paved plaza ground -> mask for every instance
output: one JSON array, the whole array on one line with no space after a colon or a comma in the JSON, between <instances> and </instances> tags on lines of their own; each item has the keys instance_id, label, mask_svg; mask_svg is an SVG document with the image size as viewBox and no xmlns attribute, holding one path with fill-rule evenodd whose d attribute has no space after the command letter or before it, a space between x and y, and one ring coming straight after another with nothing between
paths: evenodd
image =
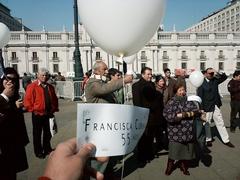
<instances>
[{"instance_id":1,"label":"paved plaza ground","mask_svg":"<svg viewBox=\"0 0 240 180\"><path fill-rule=\"evenodd\" d=\"M200 162L198 167L190 168L190 176L183 176L179 169L175 170L171 176L165 176L164 172L166 167L167 159L167 152L163 151L159 152L159 156L149 163L143 168L139 168L136 162L136 158L130 154L125 157L124 176L124 180L157 180L161 179L172 180L179 180L183 179L190 180L240 180L240 131L238 128L235 133L230 133L227 127L230 136L231 142L237 147L233 148L230 148L222 144L220 140L216 137L212 147L209 149L213 152L210 153L211 159L209 168ZM59 131L52 140L52 146L55 147L59 143L65 140L76 136L76 118L77 102L73 102L69 100L63 99L59 99L60 107L60 112L56 113L56 117ZM23 172L18 174L18 180L34 180L38 177L42 175L47 160L38 159L34 156L32 140L32 131L31 114L26 112L25 117L25 121L27 126L30 142L27 147L27 153L29 165L29 169ZM229 113L230 115L229 97L224 97L222 110L226 126L229 127ZM119 168L119 172L121 172L121 164L117 166Z\"/></svg>"}]
</instances>

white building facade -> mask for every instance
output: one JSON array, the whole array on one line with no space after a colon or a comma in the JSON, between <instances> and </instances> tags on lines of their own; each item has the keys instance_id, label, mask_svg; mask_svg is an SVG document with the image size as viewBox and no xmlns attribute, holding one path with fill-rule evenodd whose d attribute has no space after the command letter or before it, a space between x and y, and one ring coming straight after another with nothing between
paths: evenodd
<instances>
[{"instance_id":1,"label":"white building facade","mask_svg":"<svg viewBox=\"0 0 240 180\"><path fill-rule=\"evenodd\" d=\"M175 69L190 69L203 70L208 67L212 67L218 70L224 71L228 74L231 74L238 67L240 67L240 32L226 33L222 32L214 33L203 32L199 33L189 32L167 32L159 31L154 36L135 56L135 61L127 67L138 73L140 73L142 67L147 66L153 69L153 73L157 74L162 73L164 68L169 68L174 72ZM39 32L25 31L12 31L10 41L7 46L3 48L3 55L5 66L11 66L18 70L21 76L25 73L23 72L36 73L40 67L46 67L52 73L62 72L63 75L68 76L74 72L74 61L73 57L74 47L74 32L49 32L43 31ZM90 70L96 59L102 59L109 67L122 68L116 61L117 57L111 55L105 52L92 41L82 26L81 25L79 32L81 59L84 72Z\"/></svg>"}]
</instances>

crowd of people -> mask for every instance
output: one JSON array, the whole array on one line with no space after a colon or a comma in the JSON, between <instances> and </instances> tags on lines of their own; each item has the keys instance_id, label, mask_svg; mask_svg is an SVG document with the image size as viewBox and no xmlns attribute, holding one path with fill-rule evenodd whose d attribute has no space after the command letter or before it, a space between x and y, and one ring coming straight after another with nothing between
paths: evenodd
<instances>
[{"instance_id":1,"label":"crowd of people","mask_svg":"<svg viewBox=\"0 0 240 180\"><path fill-rule=\"evenodd\" d=\"M148 67L142 68L140 79L133 84L133 75L123 74L118 69L112 68L108 69L107 65L102 61L96 61L91 70L86 73L81 89L84 94L84 101L87 103L107 103L124 104L124 84L132 84L132 101L133 105L141 107L148 108L150 111L146 128L134 151L137 158L139 167L143 167L154 159L157 155L159 151L164 150L168 152L168 158L165 173L168 177L175 169L179 168L184 175L190 175L188 168L191 163L202 159L211 152L208 148L213 145L213 139L211 129L211 124L215 123L217 130L224 145L234 149L234 145L231 142L225 126L220 108L222 104L220 95L218 90L218 86L227 79L226 74L217 72L212 68L208 68L203 72L204 76L203 84L197 90L197 96L187 96L187 90L185 77L172 78L170 69L164 69L164 75L158 75L153 78L152 69ZM119 157L108 157L95 159L89 158L90 153L94 150L95 146L89 143L77 152L76 147L76 139L69 140L57 146L56 151L51 145L51 136L49 124L49 119L54 117L54 113L59 112L58 101L54 87L49 81L50 77L49 71L45 68L40 68L37 74L37 78L33 82L25 72L22 81L22 85L25 90L24 100L20 99L19 94L19 74L12 68L5 68L4 73L1 77L0 84L0 179L12 180L16 179L16 174L28 168L27 158L25 147L29 142L23 115L24 112L32 112L33 140L34 153L37 158L43 159L50 154L44 175L38 179L58 179L58 177L66 177L65 179L75 179L82 178L86 179L89 174L93 177L99 179L117 179L114 173L113 167L119 162ZM240 71L236 70L228 84L228 89L231 96L230 130L233 134L239 125L240 103ZM65 81L64 77L59 72L56 81ZM59 163L64 163L60 167Z\"/></svg>"}]
</instances>

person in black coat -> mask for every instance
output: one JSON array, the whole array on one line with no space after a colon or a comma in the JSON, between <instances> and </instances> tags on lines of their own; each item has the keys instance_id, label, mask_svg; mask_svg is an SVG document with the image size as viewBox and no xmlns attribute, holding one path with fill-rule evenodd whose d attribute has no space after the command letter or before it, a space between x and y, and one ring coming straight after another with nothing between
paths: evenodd
<instances>
[{"instance_id":1,"label":"person in black coat","mask_svg":"<svg viewBox=\"0 0 240 180\"><path fill-rule=\"evenodd\" d=\"M1 92L0 99L0 179L7 180L16 180L16 174L21 171L26 170L28 167L27 157L26 154L25 147L29 142L25 124L24 119L22 108L23 104L19 99L19 76L17 72L12 68L5 68L5 74L1 76L0 83L0 94Z\"/></svg>"},{"instance_id":2,"label":"person in black coat","mask_svg":"<svg viewBox=\"0 0 240 180\"><path fill-rule=\"evenodd\" d=\"M134 83L132 87L133 101L133 105L146 108L149 108L150 110L149 116L146 128L143 134L138 143L137 148L137 157L141 167L143 165L147 162L151 161L154 157L154 153L153 144L154 134L152 130L152 126L153 128L155 123L154 118L154 101L156 96L156 92L155 85L152 81L152 69L147 67L144 67L141 71L142 76L138 82Z\"/></svg>"},{"instance_id":3,"label":"person in black coat","mask_svg":"<svg viewBox=\"0 0 240 180\"><path fill-rule=\"evenodd\" d=\"M219 93L218 86L227 79L227 77L225 73L218 73L212 68L207 68L205 72L205 78L202 84L197 90L197 94L202 100L202 109L206 112L206 116L207 122L205 125L206 136L206 140L207 146L212 146L212 138L209 124L210 124L212 119L214 121L218 131L224 144L232 148L235 146L230 142L228 133L225 126L220 108L222 105L221 98Z\"/></svg>"},{"instance_id":4,"label":"person in black coat","mask_svg":"<svg viewBox=\"0 0 240 180\"><path fill-rule=\"evenodd\" d=\"M167 128L167 122L165 118L163 117L164 101L164 92L166 89L166 83L165 78L161 75L157 75L155 78L156 97L154 99L153 111L155 119L155 126L154 131L155 129L156 147L156 151L162 150L163 149L168 150L168 145Z\"/></svg>"}]
</instances>

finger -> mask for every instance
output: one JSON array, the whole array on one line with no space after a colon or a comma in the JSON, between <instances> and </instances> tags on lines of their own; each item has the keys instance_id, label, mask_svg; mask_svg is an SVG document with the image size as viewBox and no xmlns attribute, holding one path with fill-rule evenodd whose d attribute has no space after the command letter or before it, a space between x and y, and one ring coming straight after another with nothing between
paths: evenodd
<instances>
[{"instance_id":1,"label":"finger","mask_svg":"<svg viewBox=\"0 0 240 180\"><path fill-rule=\"evenodd\" d=\"M104 175L100 172L90 167L87 167L85 170L86 175L89 176L93 177L94 178L97 180L103 180L104 179Z\"/></svg>"},{"instance_id":2,"label":"finger","mask_svg":"<svg viewBox=\"0 0 240 180\"><path fill-rule=\"evenodd\" d=\"M96 157L96 160L103 163L108 161L109 159L109 157Z\"/></svg>"},{"instance_id":3,"label":"finger","mask_svg":"<svg viewBox=\"0 0 240 180\"><path fill-rule=\"evenodd\" d=\"M73 139L70 139L66 141L59 144L56 149L56 153L60 153L65 156L67 156L72 155L76 153L76 146L77 148L76 142L76 138L71 138Z\"/></svg>"},{"instance_id":4,"label":"finger","mask_svg":"<svg viewBox=\"0 0 240 180\"><path fill-rule=\"evenodd\" d=\"M89 143L90 144L86 144L81 147L79 151L76 155L80 158L81 158L84 164L85 164L87 160L90 156L91 152L94 152L92 151L96 148L95 147L94 145Z\"/></svg>"}]
</instances>

